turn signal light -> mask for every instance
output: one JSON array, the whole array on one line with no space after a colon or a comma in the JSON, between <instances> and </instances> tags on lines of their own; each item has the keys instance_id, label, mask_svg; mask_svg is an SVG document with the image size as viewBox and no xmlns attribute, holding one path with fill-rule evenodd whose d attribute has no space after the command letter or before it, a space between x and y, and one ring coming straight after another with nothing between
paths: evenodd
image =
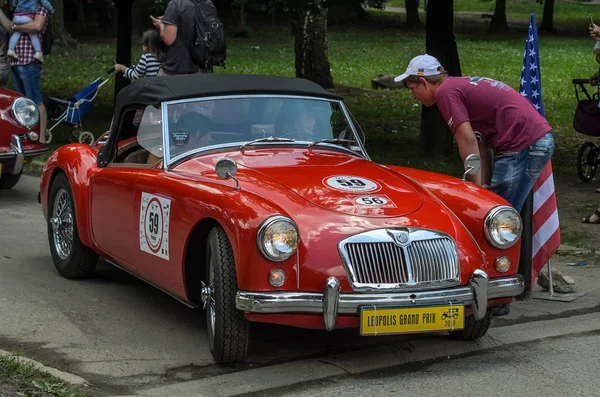
<instances>
[{"instance_id":1,"label":"turn signal light","mask_svg":"<svg viewBox=\"0 0 600 397\"><path fill-rule=\"evenodd\" d=\"M510 261L506 256L502 256L497 258L495 264L495 268L498 272L503 273L509 270L511 262Z\"/></svg>"},{"instance_id":2,"label":"turn signal light","mask_svg":"<svg viewBox=\"0 0 600 397\"><path fill-rule=\"evenodd\" d=\"M285 282L286 278L285 273L283 270L279 269L274 269L270 272L269 277L269 283L274 287L281 287Z\"/></svg>"}]
</instances>

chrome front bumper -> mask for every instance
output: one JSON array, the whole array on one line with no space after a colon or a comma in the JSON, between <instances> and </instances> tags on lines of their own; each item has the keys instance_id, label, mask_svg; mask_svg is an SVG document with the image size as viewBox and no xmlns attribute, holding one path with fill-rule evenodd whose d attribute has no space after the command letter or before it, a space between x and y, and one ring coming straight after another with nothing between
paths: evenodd
<instances>
[{"instance_id":1,"label":"chrome front bumper","mask_svg":"<svg viewBox=\"0 0 600 397\"><path fill-rule=\"evenodd\" d=\"M325 328L330 331L334 329L338 314L357 314L362 306L397 306L428 305L447 302L471 306L474 318L478 320L485 316L489 300L498 298L513 297L522 293L524 289L524 282L521 275L494 279L490 280L487 274L481 270L476 270L471 277L469 285L439 290L402 292L396 293L341 293L339 280L334 277L329 277L326 282L323 293L281 292L264 293L260 292L238 291L236 297L236 308L242 311L256 313L312 313L323 314L324 318Z\"/></svg>"},{"instance_id":2,"label":"chrome front bumper","mask_svg":"<svg viewBox=\"0 0 600 397\"><path fill-rule=\"evenodd\" d=\"M0 159L5 158L15 158L15 163L13 168L12 173L16 175L20 173L22 169L25 157L21 141L21 138L17 135L13 134L11 138L10 146L12 150L11 152L0 153Z\"/></svg>"},{"instance_id":3,"label":"chrome front bumper","mask_svg":"<svg viewBox=\"0 0 600 397\"><path fill-rule=\"evenodd\" d=\"M25 158L34 157L42 154L48 151L49 148L40 149L36 150L32 150L24 151L22 143L23 137L16 134L13 134L11 137L10 147L12 151L0 153L0 160L5 159L14 159L15 161L12 173L16 175L21 173Z\"/></svg>"}]
</instances>

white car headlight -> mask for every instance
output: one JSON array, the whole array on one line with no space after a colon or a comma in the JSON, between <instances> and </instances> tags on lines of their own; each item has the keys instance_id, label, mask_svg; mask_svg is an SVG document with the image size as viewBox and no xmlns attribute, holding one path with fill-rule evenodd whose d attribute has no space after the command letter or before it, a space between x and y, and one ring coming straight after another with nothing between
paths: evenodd
<instances>
[{"instance_id":1,"label":"white car headlight","mask_svg":"<svg viewBox=\"0 0 600 397\"><path fill-rule=\"evenodd\" d=\"M501 249L505 249L514 245L520 237L522 232L522 222L519 213L513 208L509 206L499 206L492 209L487 215L485 219L484 226L485 235L487 239L493 246Z\"/></svg>"},{"instance_id":2,"label":"white car headlight","mask_svg":"<svg viewBox=\"0 0 600 397\"><path fill-rule=\"evenodd\" d=\"M38 108L32 100L22 97L20 97L13 102L12 107L12 112L14 117L18 123L27 128L31 128L37 124L39 120L39 112Z\"/></svg>"},{"instance_id":3,"label":"white car headlight","mask_svg":"<svg viewBox=\"0 0 600 397\"><path fill-rule=\"evenodd\" d=\"M267 259L278 262L287 259L295 253L299 244L299 232L294 222L289 218L282 216L273 216L264 221L259 229L257 237L257 244L260 251Z\"/></svg>"}]
</instances>

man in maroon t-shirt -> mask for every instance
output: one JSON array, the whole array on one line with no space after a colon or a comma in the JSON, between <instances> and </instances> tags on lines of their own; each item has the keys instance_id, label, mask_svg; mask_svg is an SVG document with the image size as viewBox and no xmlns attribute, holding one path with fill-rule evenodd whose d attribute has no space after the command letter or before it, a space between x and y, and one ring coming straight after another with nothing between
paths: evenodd
<instances>
[{"instance_id":1,"label":"man in maroon t-shirt","mask_svg":"<svg viewBox=\"0 0 600 397\"><path fill-rule=\"evenodd\" d=\"M481 185L489 185L490 189L508 201L516 209L520 211L534 184L554 151L554 142L550 126L529 101L516 91L504 83L487 78L477 77L450 77L434 57L424 54L412 59L405 73L395 78L396 82L403 81L405 86L412 91L413 97L420 100L426 107L436 104L456 139L462 161L471 153L481 156L482 169L470 178L472 182Z\"/></svg>"}]
</instances>

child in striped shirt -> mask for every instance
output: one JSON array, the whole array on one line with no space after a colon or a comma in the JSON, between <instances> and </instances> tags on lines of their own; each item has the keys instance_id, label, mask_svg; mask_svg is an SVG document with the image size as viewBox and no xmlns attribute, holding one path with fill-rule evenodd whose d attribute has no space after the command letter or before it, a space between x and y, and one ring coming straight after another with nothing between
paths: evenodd
<instances>
[{"instance_id":1,"label":"child in striped shirt","mask_svg":"<svg viewBox=\"0 0 600 397\"><path fill-rule=\"evenodd\" d=\"M131 67L127 67L121 64L115 64L114 67L115 71L123 73L125 78L132 79L138 79L142 77L157 76L160 66L160 61L163 57L165 52L164 45L157 30L148 30L143 33L142 39L143 53L137 65Z\"/></svg>"}]
</instances>

